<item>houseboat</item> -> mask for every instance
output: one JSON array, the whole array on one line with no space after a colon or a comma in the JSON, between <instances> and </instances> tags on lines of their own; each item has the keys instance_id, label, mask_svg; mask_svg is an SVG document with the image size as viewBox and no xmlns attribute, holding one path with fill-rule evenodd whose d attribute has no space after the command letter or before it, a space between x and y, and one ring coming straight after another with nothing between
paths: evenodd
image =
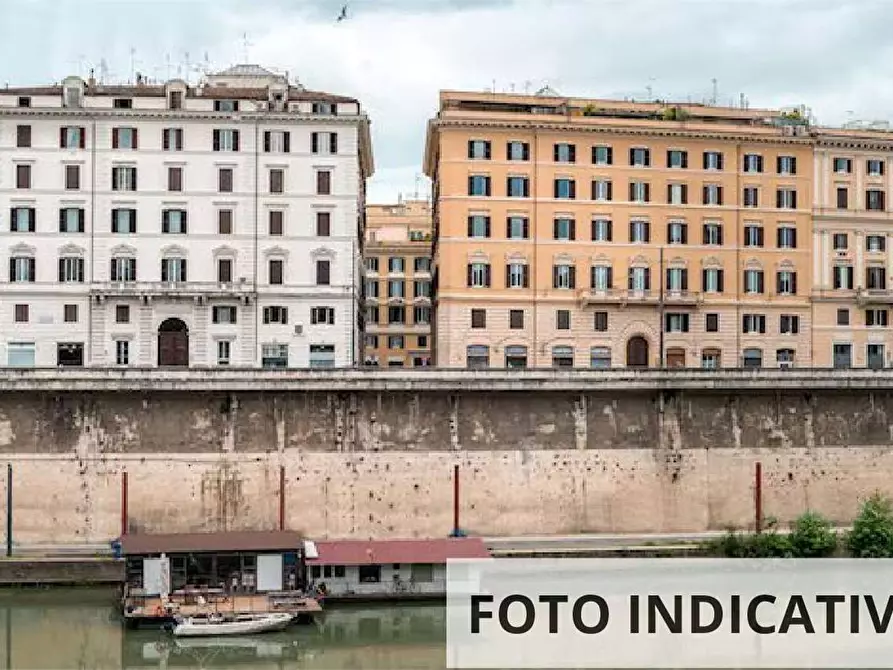
<instances>
[{"instance_id":1,"label":"houseboat","mask_svg":"<svg viewBox=\"0 0 893 670\"><path fill-rule=\"evenodd\" d=\"M173 622L176 618L222 613L242 615L287 611L299 622L310 621L321 609L319 602L304 595L303 540L299 533L284 531L247 531L234 532L155 535L149 534L127 534L118 539L120 552L125 561L126 573L122 602L122 615L129 626L160 625Z\"/></svg>"},{"instance_id":2,"label":"houseboat","mask_svg":"<svg viewBox=\"0 0 893 670\"><path fill-rule=\"evenodd\" d=\"M308 589L326 602L388 600L438 600L446 598L446 564L449 559L479 559L492 557L481 538L456 537L439 539L382 540L372 541L354 540L305 542L303 555Z\"/></svg>"}]
</instances>

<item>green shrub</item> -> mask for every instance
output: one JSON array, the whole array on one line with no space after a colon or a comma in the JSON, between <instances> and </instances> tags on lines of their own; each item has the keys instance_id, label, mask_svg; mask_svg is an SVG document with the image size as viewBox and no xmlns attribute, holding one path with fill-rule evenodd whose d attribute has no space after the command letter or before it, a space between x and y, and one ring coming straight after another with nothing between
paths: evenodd
<instances>
[{"instance_id":1,"label":"green shrub","mask_svg":"<svg viewBox=\"0 0 893 670\"><path fill-rule=\"evenodd\" d=\"M846 542L847 548L852 556L858 558L880 558L893 557L893 506L888 498L876 493L863 504L859 514L854 522L852 531L848 534Z\"/></svg>"},{"instance_id":2,"label":"green shrub","mask_svg":"<svg viewBox=\"0 0 893 670\"><path fill-rule=\"evenodd\" d=\"M827 557L834 554L838 546L838 539L830 522L818 513L808 511L794 521L789 539L793 555L797 558L806 558Z\"/></svg>"}]
</instances>

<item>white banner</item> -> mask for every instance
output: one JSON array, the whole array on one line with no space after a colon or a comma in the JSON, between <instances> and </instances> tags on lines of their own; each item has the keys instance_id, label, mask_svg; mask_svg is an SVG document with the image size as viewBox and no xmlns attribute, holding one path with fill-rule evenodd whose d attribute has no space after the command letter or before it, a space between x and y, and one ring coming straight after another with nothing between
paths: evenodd
<instances>
[{"instance_id":1,"label":"white banner","mask_svg":"<svg viewBox=\"0 0 893 670\"><path fill-rule=\"evenodd\" d=\"M513 559L449 560L447 571L447 664L449 668L761 668L893 668L893 559L769 559L765 560L684 558L680 559Z\"/></svg>"}]
</instances>

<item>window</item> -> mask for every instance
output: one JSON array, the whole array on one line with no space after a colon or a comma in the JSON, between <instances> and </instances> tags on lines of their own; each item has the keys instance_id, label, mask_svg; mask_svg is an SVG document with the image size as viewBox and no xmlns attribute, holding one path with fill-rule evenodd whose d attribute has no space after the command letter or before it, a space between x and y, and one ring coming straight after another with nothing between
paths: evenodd
<instances>
[{"instance_id":1,"label":"window","mask_svg":"<svg viewBox=\"0 0 893 670\"><path fill-rule=\"evenodd\" d=\"M850 313L849 309L845 308L838 308L836 316L836 324L839 326L848 326L850 323Z\"/></svg>"},{"instance_id":2,"label":"window","mask_svg":"<svg viewBox=\"0 0 893 670\"><path fill-rule=\"evenodd\" d=\"M21 108L27 108L31 107L31 100L30 96L19 96L17 102L17 106Z\"/></svg>"},{"instance_id":3,"label":"window","mask_svg":"<svg viewBox=\"0 0 893 670\"><path fill-rule=\"evenodd\" d=\"M35 232L36 228L36 209L32 207L13 207L10 211L10 232Z\"/></svg>"},{"instance_id":4,"label":"window","mask_svg":"<svg viewBox=\"0 0 893 670\"><path fill-rule=\"evenodd\" d=\"M598 218L592 220L591 227L591 241L608 242L612 241L612 221L608 219Z\"/></svg>"},{"instance_id":5,"label":"window","mask_svg":"<svg viewBox=\"0 0 893 670\"><path fill-rule=\"evenodd\" d=\"M491 179L489 176L479 175L472 175L468 177L468 196L490 196L491 190Z\"/></svg>"},{"instance_id":6,"label":"window","mask_svg":"<svg viewBox=\"0 0 893 670\"><path fill-rule=\"evenodd\" d=\"M284 233L284 228L283 221L284 213L280 210L271 210L268 214L268 231L270 236L282 236Z\"/></svg>"},{"instance_id":7,"label":"window","mask_svg":"<svg viewBox=\"0 0 893 670\"><path fill-rule=\"evenodd\" d=\"M66 165L64 174L65 188L67 190L80 190L80 165Z\"/></svg>"},{"instance_id":8,"label":"window","mask_svg":"<svg viewBox=\"0 0 893 670\"><path fill-rule=\"evenodd\" d=\"M476 214L468 217L467 221L469 238L490 238L490 217L485 215Z\"/></svg>"},{"instance_id":9,"label":"window","mask_svg":"<svg viewBox=\"0 0 893 670\"><path fill-rule=\"evenodd\" d=\"M480 329L486 328L486 311L483 309L471 309L471 328Z\"/></svg>"},{"instance_id":10,"label":"window","mask_svg":"<svg viewBox=\"0 0 893 670\"><path fill-rule=\"evenodd\" d=\"M430 273L430 265L431 259L427 257L415 257L413 260L413 269L414 273Z\"/></svg>"},{"instance_id":11,"label":"window","mask_svg":"<svg viewBox=\"0 0 893 670\"><path fill-rule=\"evenodd\" d=\"M596 332L608 332L608 327L609 321L608 312L604 311L598 311L594 313L594 322L593 327Z\"/></svg>"},{"instance_id":12,"label":"window","mask_svg":"<svg viewBox=\"0 0 893 670\"><path fill-rule=\"evenodd\" d=\"M764 273L762 270L752 269L744 270L744 285L745 293L754 294L760 294L764 293Z\"/></svg>"},{"instance_id":13,"label":"window","mask_svg":"<svg viewBox=\"0 0 893 670\"><path fill-rule=\"evenodd\" d=\"M168 167L168 191L173 192L181 192L183 189L183 170L179 167Z\"/></svg>"},{"instance_id":14,"label":"window","mask_svg":"<svg viewBox=\"0 0 893 670\"><path fill-rule=\"evenodd\" d=\"M379 282L372 280L365 282L365 293L366 297L375 298L379 298Z\"/></svg>"},{"instance_id":15,"label":"window","mask_svg":"<svg viewBox=\"0 0 893 670\"><path fill-rule=\"evenodd\" d=\"M529 284L529 279L528 266L523 263L511 263L506 265L506 288L528 288Z\"/></svg>"},{"instance_id":16,"label":"window","mask_svg":"<svg viewBox=\"0 0 893 670\"><path fill-rule=\"evenodd\" d=\"M796 272L788 270L785 270L776 272L776 293L779 295L794 295L797 291L797 277Z\"/></svg>"},{"instance_id":17,"label":"window","mask_svg":"<svg viewBox=\"0 0 893 670\"><path fill-rule=\"evenodd\" d=\"M777 156L777 173L781 175L795 175L797 172L797 166L796 157L790 156Z\"/></svg>"},{"instance_id":18,"label":"window","mask_svg":"<svg viewBox=\"0 0 893 670\"><path fill-rule=\"evenodd\" d=\"M130 322L130 305L117 305L115 308L115 319L116 323L121 324L126 324Z\"/></svg>"},{"instance_id":19,"label":"window","mask_svg":"<svg viewBox=\"0 0 893 670\"><path fill-rule=\"evenodd\" d=\"M777 247L780 249L795 249L797 246L796 228L788 226L780 226L777 230Z\"/></svg>"},{"instance_id":20,"label":"window","mask_svg":"<svg viewBox=\"0 0 893 670\"><path fill-rule=\"evenodd\" d=\"M337 105L333 103L323 102L314 102L312 105L312 113L318 115L333 116L337 116Z\"/></svg>"},{"instance_id":21,"label":"window","mask_svg":"<svg viewBox=\"0 0 893 670\"><path fill-rule=\"evenodd\" d=\"M613 161L613 154L612 147L608 146L592 146L592 163L595 165L600 165L605 166L612 165Z\"/></svg>"},{"instance_id":22,"label":"window","mask_svg":"<svg viewBox=\"0 0 893 670\"><path fill-rule=\"evenodd\" d=\"M759 189L756 187L744 187L743 192L743 207L752 207L754 208L759 207Z\"/></svg>"},{"instance_id":23,"label":"window","mask_svg":"<svg viewBox=\"0 0 893 670\"><path fill-rule=\"evenodd\" d=\"M225 235L230 235L233 231L233 211L228 209L218 210L218 234Z\"/></svg>"},{"instance_id":24,"label":"window","mask_svg":"<svg viewBox=\"0 0 893 670\"><path fill-rule=\"evenodd\" d=\"M491 157L491 142L484 140L470 140L468 143L468 159L476 159L489 160Z\"/></svg>"},{"instance_id":25,"label":"window","mask_svg":"<svg viewBox=\"0 0 893 670\"><path fill-rule=\"evenodd\" d=\"M765 315L755 314L744 314L742 318L742 332L745 334L765 334L766 330Z\"/></svg>"},{"instance_id":26,"label":"window","mask_svg":"<svg viewBox=\"0 0 893 670\"><path fill-rule=\"evenodd\" d=\"M315 307L311 308L311 325L335 325L335 311L333 307L327 307Z\"/></svg>"},{"instance_id":27,"label":"window","mask_svg":"<svg viewBox=\"0 0 893 670\"><path fill-rule=\"evenodd\" d=\"M592 290L603 292L613 289L613 271L612 267L604 265L596 265L591 268L590 286Z\"/></svg>"},{"instance_id":28,"label":"window","mask_svg":"<svg viewBox=\"0 0 893 670\"><path fill-rule=\"evenodd\" d=\"M319 237L329 237L331 234L331 212L316 212L316 235Z\"/></svg>"},{"instance_id":29,"label":"window","mask_svg":"<svg viewBox=\"0 0 893 670\"><path fill-rule=\"evenodd\" d=\"M284 191L284 169L275 168L269 170L269 192L272 194L282 194Z\"/></svg>"},{"instance_id":30,"label":"window","mask_svg":"<svg viewBox=\"0 0 893 670\"><path fill-rule=\"evenodd\" d=\"M833 364L834 368L850 368L852 365L852 344L836 343L833 346Z\"/></svg>"},{"instance_id":31,"label":"window","mask_svg":"<svg viewBox=\"0 0 893 670\"><path fill-rule=\"evenodd\" d=\"M68 233L83 233L85 229L85 210L81 208L70 207L60 209L59 222L59 232Z\"/></svg>"},{"instance_id":32,"label":"window","mask_svg":"<svg viewBox=\"0 0 893 670\"><path fill-rule=\"evenodd\" d=\"M561 330L571 330L571 314L569 310L561 309L556 310L556 329Z\"/></svg>"},{"instance_id":33,"label":"window","mask_svg":"<svg viewBox=\"0 0 893 670\"><path fill-rule=\"evenodd\" d=\"M511 176L507 178L507 196L515 198L524 198L529 197L529 178L522 176ZM486 194L489 195L489 188Z\"/></svg>"},{"instance_id":34,"label":"window","mask_svg":"<svg viewBox=\"0 0 893 670\"><path fill-rule=\"evenodd\" d=\"M760 226L750 224L752 225L745 225L744 230L744 246L749 247L764 247L764 229Z\"/></svg>"},{"instance_id":35,"label":"window","mask_svg":"<svg viewBox=\"0 0 893 670\"><path fill-rule=\"evenodd\" d=\"M329 170L317 170L316 175L316 191L317 195L331 195L332 191L332 172Z\"/></svg>"},{"instance_id":36,"label":"window","mask_svg":"<svg viewBox=\"0 0 893 670\"><path fill-rule=\"evenodd\" d=\"M431 298L431 282L426 280L414 280L413 285L414 297L421 298Z\"/></svg>"},{"instance_id":37,"label":"window","mask_svg":"<svg viewBox=\"0 0 893 670\"><path fill-rule=\"evenodd\" d=\"M570 241L575 240L575 219L564 217L554 219L553 224L553 240Z\"/></svg>"},{"instance_id":38,"label":"window","mask_svg":"<svg viewBox=\"0 0 893 670\"><path fill-rule=\"evenodd\" d=\"M387 343L389 349L403 349L405 345L405 341L403 336L389 336Z\"/></svg>"},{"instance_id":39,"label":"window","mask_svg":"<svg viewBox=\"0 0 893 670\"><path fill-rule=\"evenodd\" d=\"M869 176L884 176L884 161L881 159L868 159L866 162L866 171Z\"/></svg>"},{"instance_id":40,"label":"window","mask_svg":"<svg viewBox=\"0 0 893 670\"><path fill-rule=\"evenodd\" d=\"M629 152L629 165L635 167L649 167L651 162L650 159L650 150L645 148L632 148Z\"/></svg>"},{"instance_id":41,"label":"window","mask_svg":"<svg viewBox=\"0 0 893 670\"><path fill-rule=\"evenodd\" d=\"M612 201L612 183L610 180L602 179L596 179L591 182L591 199L597 201Z\"/></svg>"},{"instance_id":42,"label":"window","mask_svg":"<svg viewBox=\"0 0 893 670\"><path fill-rule=\"evenodd\" d=\"M884 367L885 363L885 345L881 344L868 344L866 347L866 351L867 367L874 369L879 369Z\"/></svg>"},{"instance_id":43,"label":"window","mask_svg":"<svg viewBox=\"0 0 893 670\"><path fill-rule=\"evenodd\" d=\"M217 365L229 365L231 361L231 346L232 342L229 340L217 340Z\"/></svg>"},{"instance_id":44,"label":"window","mask_svg":"<svg viewBox=\"0 0 893 670\"><path fill-rule=\"evenodd\" d=\"M835 233L832 237L832 243L834 251L843 251L847 250L848 246L848 237L846 233Z\"/></svg>"},{"instance_id":45,"label":"window","mask_svg":"<svg viewBox=\"0 0 893 670\"><path fill-rule=\"evenodd\" d=\"M290 132L286 131L265 131L263 140L265 153L290 153ZM319 133L311 133L311 147L312 153L322 153L318 149L330 149L329 153L337 153L337 133L331 133L328 142L324 141L320 143L318 137Z\"/></svg>"},{"instance_id":46,"label":"window","mask_svg":"<svg viewBox=\"0 0 893 670\"><path fill-rule=\"evenodd\" d=\"M687 226L684 222L674 221L667 224L667 240L669 244L687 244Z\"/></svg>"},{"instance_id":47,"label":"window","mask_svg":"<svg viewBox=\"0 0 893 670\"><path fill-rule=\"evenodd\" d=\"M65 304L63 307L63 321L66 323L78 323L78 304Z\"/></svg>"},{"instance_id":48,"label":"window","mask_svg":"<svg viewBox=\"0 0 893 670\"><path fill-rule=\"evenodd\" d=\"M288 311L286 307L276 306L268 306L263 308L263 324L271 324L288 325Z\"/></svg>"},{"instance_id":49,"label":"window","mask_svg":"<svg viewBox=\"0 0 893 670\"><path fill-rule=\"evenodd\" d=\"M162 212L162 234L187 234L187 213L185 210L173 209L164 209Z\"/></svg>"},{"instance_id":50,"label":"window","mask_svg":"<svg viewBox=\"0 0 893 670\"><path fill-rule=\"evenodd\" d=\"M850 158L845 158L835 157L833 161L834 172L840 174L850 174L852 171L852 162Z\"/></svg>"},{"instance_id":51,"label":"window","mask_svg":"<svg viewBox=\"0 0 893 670\"><path fill-rule=\"evenodd\" d=\"M212 149L216 152L239 152L239 131L231 129L214 129L212 136Z\"/></svg>"},{"instance_id":52,"label":"window","mask_svg":"<svg viewBox=\"0 0 893 670\"><path fill-rule=\"evenodd\" d=\"M723 244L722 226L721 223L705 223L703 226L702 243L705 245L710 245L719 246Z\"/></svg>"},{"instance_id":53,"label":"window","mask_svg":"<svg viewBox=\"0 0 893 670\"><path fill-rule=\"evenodd\" d=\"M506 222L506 237L509 239L528 239L529 235L529 221L527 217L523 216L508 216Z\"/></svg>"},{"instance_id":54,"label":"window","mask_svg":"<svg viewBox=\"0 0 893 670\"><path fill-rule=\"evenodd\" d=\"M21 148L30 148L32 145L32 134L30 125L18 125L16 128L16 147Z\"/></svg>"},{"instance_id":55,"label":"window","mask_svg":"<svg viewBox=\"0 0 893 670\"><path fill-rule=\"evenodd\" d=\"M853 281L854 277L853 268L851 265L834 265L832 271L833 289L852 290L853 288Z\"/></svg>"},{"instance_id":56,"label":"window","mask_svg":"<svg viewBox=\"0 0 893 670\"><path fill-rule=\"evenodd\" d=\"M316 285L330 285L331 281L331 262L328 260L316 260Z\"/></svg>"},{"instance_id":57,"label":"window","mask_svg":"<svg viewBox=\"0 0 893 670\"><path fill-rule=\"evenodd\" d=\"M489 367L489 347L485 345L468 345L466 351L466 367L474 369L487 368Z\"/></svg>"},{"instance_id":58,"label":"window","mask_svg":"<svg viewBox=\"0 0 893 670\"><path fill-rule=\"evenodd\" d=\"M388 288L388 298L405 298L405 282L402 280L396 279L392 279L387 282Z\"/></svg>"},{"instance_id":59,"label":"window","mask_svg":"<svg viewBox=\"0 0 893 670\"><path fill-rule=\"evenodd\" d=\"M629 236L630 243L650 243L650 225L648 221L640 220L632 220L629 225L630 229Z\"/></svg>"},{"instance_id":60,"label":"window","mask_svg":"<svg viewBox=\"0 0 893 670\"><path fill-rule=\"evenodd\" d=\"M281 259L270 259L268 262L268 283L271 285L283 285L284 265L284 261Z\"/></svg>"},{"instance_id":61,"label":"window","mask_svg":"<svg viewBox=\"0 0 893 670\"><path fill-rule=\"evenodd\" d=\"M763 157L755 154L746 154L743 158L743 171L747 173L763 173Z\"/></svg>"},{"instance_id":62,"label":"window","mask_svg":"<svg viewBox=\"0 0 893 670\"><path fill-rule=\"evenodd\" d=\"M25 304L15 304L14 307L14 322L19 323L27 323L29 320L29 305Z\"/></svg>"},{"instance_id":63,"label":"window","mask_svg":"<svg viewBox=\"0 0 893 670\"><path fill-rule=\"evenodd\" d=\"M419 324L429 324L431 317L431 308L426 306L416 306L413 311L413 315L414 323Z\"/></svg>"},{"instance_id":64,"label":"window","mask_svg":"<svg viewBox=\"0 0 893 670\"><path fill-rule=\"evenodd\" d=\"M723 203L723 187L715 184L708 184L703 186L703 205L712 205L721 206Z\"/></svg>"},{"instance_id":65,"label":"window","mask_svg":"<svg viewBox=\"0 0 893 670\"><path fill-rule=\"evenodd\" d=\"M365 268L367 272L372 273L377 273L379 270L379 257L367 257L365 260Z\"/></svg>"},{"instance_id":66,"label":"window","mask_svg":"<svg viewBox=\"0 0 893 670\"><path fill-rule=\"evenodd\" d=\"M475 262L467 265L467 286L477 288L490 287L491 283L491 271L489 263Z\"/></svg>"},{"instance_id":67,"label":"window","mask_svg":"<svg viewBox=\"0 0 893 670\"><path fill-rule=\"evenodd\" d=\"M688 291L688 273L686 268L668 268L666 271L666 282L667 290L673 292Z\"/></svg>"},{"instance_id":68,"label":"window","mask_svg":"<svg viewBox=\"0 0 893 670\"><path fill-rule=\"evenodd\" d=\"M218 191L222 193L233 193L234 173L233 168L218 168Z\"/></svg>"},{"instance_id":69,"label":"window","mask_svg":"<svg viewBox=\"0 0 893 670\"><path fill-rule=\"evenodd\" d=\"M779 334L799 334L800 317L797 315L790 315L782 314L779 318Z\"/></svg>"},{"instance_id":70,"label":"window","mask_svg":"<svg viewBox=\"0 0 893 670\"><path fill-rule=\"evenodd\" d=\"M16 165L16 188L21 189L30 189L32 184L31 175L32 174L30 165L18 164L20 165Z\"/></svg>"},{"instance_id":71,"label":"window","mask_svg":"<svg viewBox=\"0 0 893 670\"><path fill-rule=\"evenodd\" d=\"M173 282L178 283L187 281L187 263L186 259L180 258L163 258L161 264L161 278L163 282Z\"/></svg>"},{"instance_id":72,"label":"window","mask_svg":"<svg viewBox=\"0 0 893 670\"><path fill-rule=\"evenodd\" d=\"M388 308L387 320L388 324L401 324L405 323L406 313L405 307L401 306L392 306Z\"/></svg>"},{"instance_id":73,"label":"window","mask_svg":"<svg viewBox=\"0 0 893 670\"><path fill-rule=\"evenodd\" d=\"M675 205L685 205L688 201L688 188L686 184L668 184L667 189L667 203Z\"/></svg>"},{"instance_id":74,"label":"window","mask_svg":"<svg viewBox=\"0 0 893 670\"><path fill-rule=\"evenodd\" d=\"M132 109L132 99L128 98L117 98L113 100L113 109Z\"/></svg>"},{"instance_id":75,"label":"window","mask_svg":"<svg viewBox=\"0 0 893 670\"><path fill-rule=\"evenodd\" d=\"M524 329L524 311L522 310L513 309L509 311L509 325L510 329Z\"/></svg>"},{"instance_id":76,"label":"window","mask_svg":"<svg viewBox=\"0 0 893 670\"><path fill-rule=\"evenodd\" d=\"M179 151L183 150L183 130L179 128L166 128L162 130L162 149L165 151Z\"/></svg>"},{"instance_id":77,"label":"window","mask_svg":"<svg viewBox=\"0 0 893 670\"><path fill-rule=\"evenodd\" d=\"M795 189L787 188L779 188L776 193L776 208L781 209L797 209L797 193Z\"/></svg>"},{"instance_id":78,"label":"window","mask_svg":"<svg viewBox=\"0 0 893 670\"><path fill-rule=\"evenodd\" d=\"M212 309L212 324L233 324L237 323L237 317L238 311L235 306L227 306L214 306Z\"/></svg>"},{"instance_id":79,"label":"window","mask_svg":"<svg viewBox=\"0 0 893 670\"><path fill-rule=\"evenodd\" d=\"M288 358L289 356L287 344L263 344L261 349L262 361L262 367L270 369L282 369L288 367Z\"/></svg>"},{"instance_id":80,"label":"window","mask_svg":"<svg viewBox=\"0 0 893 670\"><path fill-rule=\"evenodd\" d=\"M217 260L217 281L224 284L233 282L233 260L228 258L221 258Z\"/></svg>"},{"instance_id":81,"label":"window","mask_svg":"<svg viewBox=\"0 0 893 670\"><path fill-rule=\"evenodd\" d=\"M720 152L712 151L708 151L703 153L703 168L706 170L716 170L720 171L723 170L723 154Z\"/></svg>"},{"instance_id":82,"label":"window","mask_svg":"<svg viewBox=\"0 0 893 670\"><path fill-rule=\"evenodd\" d=\"M665 316L665 333L684 333L689 332L689 314L685 313L667 313Z\"/></svg>"},{"instance_id":83,"label":"window","mask_svg":"<svg viewBox=\"0 0 893 670\"><path fill-rule=\"evenodd\" d=\"M558 264L553 266L553 288L558 289L575 289L575 267L567 264Z\"/></svg>"},{"instance_id":84,"label":"window","mask_svg":"<svg viewBox=\"0 0 893 670\"><path fill-rule=\"evenodd\" d=\"M705 332L712 333L719 332L719 314L715 313L709 313L705 315Z\"/></svg>"},{"instance_id":85,"label":"window","mask_svg":"<svg viewBox=\"0 0 893 670\"><path fill-rule=\"evenodd\" d=\"M866 209L872 211L883 211L885 208L885 191L878 189L868 189L866 192Z\"/></svg>"},{"instance_id":86,"label":"window","mask_svg":"<svg viewBox=\"0 0 893 670\"><path fill-rule=\"evenodd\" d=\"M214 112L235 112L239 110L239 102L236 100L214 100Z\"/></svg>"},{"instance_id":87,"label":"window","mask_svg":"<svg viewBox=\"0 0 893 670\"><path fill-rule=\"evenodd\" d=\"M611 351L609 347L592 347L590 351L590 367L597 369L606 369L611 367Z\"/></svg>"},{"instance_id":88,"label":"window","mask_svg":"<svg viewBox=\"0 0 893 670\"><path fill-rule=\"evenodd\" d=\"M33 257L21 256L14 256L9 259L9 281L16 283L36 282L36 262Z\"/></svg>"},{"instance_id":89,"label":"window","mask_svg":"<svg viewBox=\"0 0 893 670\"><path fill-rule=\"evenodd\" d=\"M82 283L84 280L84 272L85 262L83 258L77 257L61 257L58 261L58 281L61 283Z\"/></svg>"},{"instance_id":90,"label":"window","mask_svg":"<svg viewBox=\"0 0 893 670\"><path fill-rule=\"evenodd\" d=\"M564 345L559 345L552 348L552 363L553 367L573 367L574 361L574 354L573 347Z\"/></svg>"},{"instance_id":91,"label":"window","mask_svg":"<svg viewBox=\"0 0 893 670\"><path fill-rule=\"evenodd\" d=\"M667 168L680 168L684 169L688 167L688 152L683 150L667 150Z\"/></svg>"},{"instance_id":92,"label":"window","mask_svg":"<svg viewBox=\"0 0 893 670\"><path fill-rule=\"evenodd\" d=\"M885 252L886 238L884 235L868 235L866 238L866 250L869 252Z\"/></svg>"},{"instance_id":93,"label":"window","mask_svg":"<svg viewBox=\"0 0 893 670\"><path fill-rule=\"evenodd\" d=\"M127 340L115 340L115 361L117 365L128 365L130 361L129 356L130 342Z\"/></svg>"},{"instance_id":94,"label":"window","mask_svg":"<svg viewBox=\"0 0 893 670\"><path fill-rule=\"evenodd\" d=\"M126 191L131 192L137 190L137 171L136 167L124 166L116 166L112 168L112 190L117 191Z\"/></svg>"},{"instance_id":95,"label":"window","mask_svg":"<svg viewBox=\"0 0 893 670\"><path fill-rule=\"evenodd\" d=\"M555 143L553 149L553 160L557 163L575 163L575 145L568 143Z\"/></svg>"},{"instance_id":96,"label":"window","mask_svg":"<svg viewBox=\"0 0 893 670\"><path fill-rule=\"evenodd\" d=\"M402 257L389 257L388 262L388 267L389 273L404 273L405 267L405 259Z\"/></svg>"},{"instance_id":97,"label":"window","mask_svg":"<svg viewBox=\"0 0 893 670\"><path fill-rule=\"evenodd\" d=\"M722 269L714 268L706 268L702 270L702 290L707 293L722 293L724 290L724 272Z\"/></svg>"},{"instance_id":98,"label":"window","mask_svg":"<svg viewBox=\"0 0 893 670\"><path fill-rule=\"evenodd\" d=\"M636 292L650 291L650 269L646 267L635 267L629 269L628 278L628 290Z\"/></svg>"},{"instance_id":99,"label":"window","mask_svg":"<svg viewBox=\"0 0 893 670\"><path fill-rule=\"evenodd\" d=\"M76 85L72 86L68 86L64 90L63 106L71 108L77 108L81 107L82 101L82 91L80 86Z\"/></svg>"},{"instance_id":100,"label":"window","mask_svg":"<svg viewBox=\"0 0 893 670\"><path fill-rule=\"evenodd\" d=\"M512 141L507 143L506 148L506 158L510 161L529 161L529 143L517 141Z\"/></svg>"},{"instance_id":101,"label":"window","mask_svg":"<svg viewBox=\"0 0 893 670\"><path fill-rule=\"evenodd\" d=\"M887 288L886 277L886 268L882 266L868 266L866 269L866 288L872 290L883 290Z\"/></svg>"},{"instance_id":102,"label":"window","mask_svg":"<svg viewBox=\"0 0 893 670\"><path fill-rule=\"evenodd\" d=\"M702 352L701 361L701 367L704 369L717 369L721 367L721 351L714 349L706 349Z\"/></svg>"},{"instance_id":103,"label":"window","mask_svg":"<svg viewBox=\"0 0 893 670\"><path fill-rule=\"evenodd\" d=\"M629 201L634 202L643 203L650 202L650 186L647 182L631 181L629 185Z\"/></svg>"},{"instance_id":104,"label":"window","mask_svg":"<svg viewBox=\"0 0 893 670\"><path fill-rule=\"evenodd\" d=\"M129 257L113 257L110 262L110 280L114 282L131 282L136 281L137 275L136 270L137 268L136 259Z\"/></svg>"},{"instance_id":105,"label":"window","mask_svg":"<svg viewBox=\"0 0 893 670\"><path fill-rule=\"evenodd\" d=\"M865 323L866 327L888 327L888 310L884 309L865 309Z\"/></svg>"},{"instance_id":106,"label":"window","mask_svg":"<svg viewBox=\"0 0 893 670\"><path fill-rule=\"evenodd\" d=\"M136 150L138 147L138 132L136 128L124 127L112 129L112 149L121 149Z\"/></svg>"},{"instance_id":107,"label":"window","mask_svg":"<svg viewBox=\"0 0 893 670\"><path fill-rule=\"evenodd\" d=\"M84 360L84 347L83 343L57 343L57 365L61 367L74 366L83 366Z\"/></svg>"}]
</instances>

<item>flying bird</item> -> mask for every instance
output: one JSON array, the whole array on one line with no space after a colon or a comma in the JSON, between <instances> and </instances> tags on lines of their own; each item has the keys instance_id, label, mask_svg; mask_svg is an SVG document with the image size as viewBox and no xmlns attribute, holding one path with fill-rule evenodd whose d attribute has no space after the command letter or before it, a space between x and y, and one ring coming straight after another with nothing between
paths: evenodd
<instances>
[{"instance_id":1,"label":"flying bird","mask_svg":"<svg viewBox=\"0 0 893 670\"><path fill-rule=\"evenodd\" d=\"M347 17L347 5L344 5L342 8L340 13L336 20L336 22L340 22L346 19Z\"/></svg>"}]
</instances>

